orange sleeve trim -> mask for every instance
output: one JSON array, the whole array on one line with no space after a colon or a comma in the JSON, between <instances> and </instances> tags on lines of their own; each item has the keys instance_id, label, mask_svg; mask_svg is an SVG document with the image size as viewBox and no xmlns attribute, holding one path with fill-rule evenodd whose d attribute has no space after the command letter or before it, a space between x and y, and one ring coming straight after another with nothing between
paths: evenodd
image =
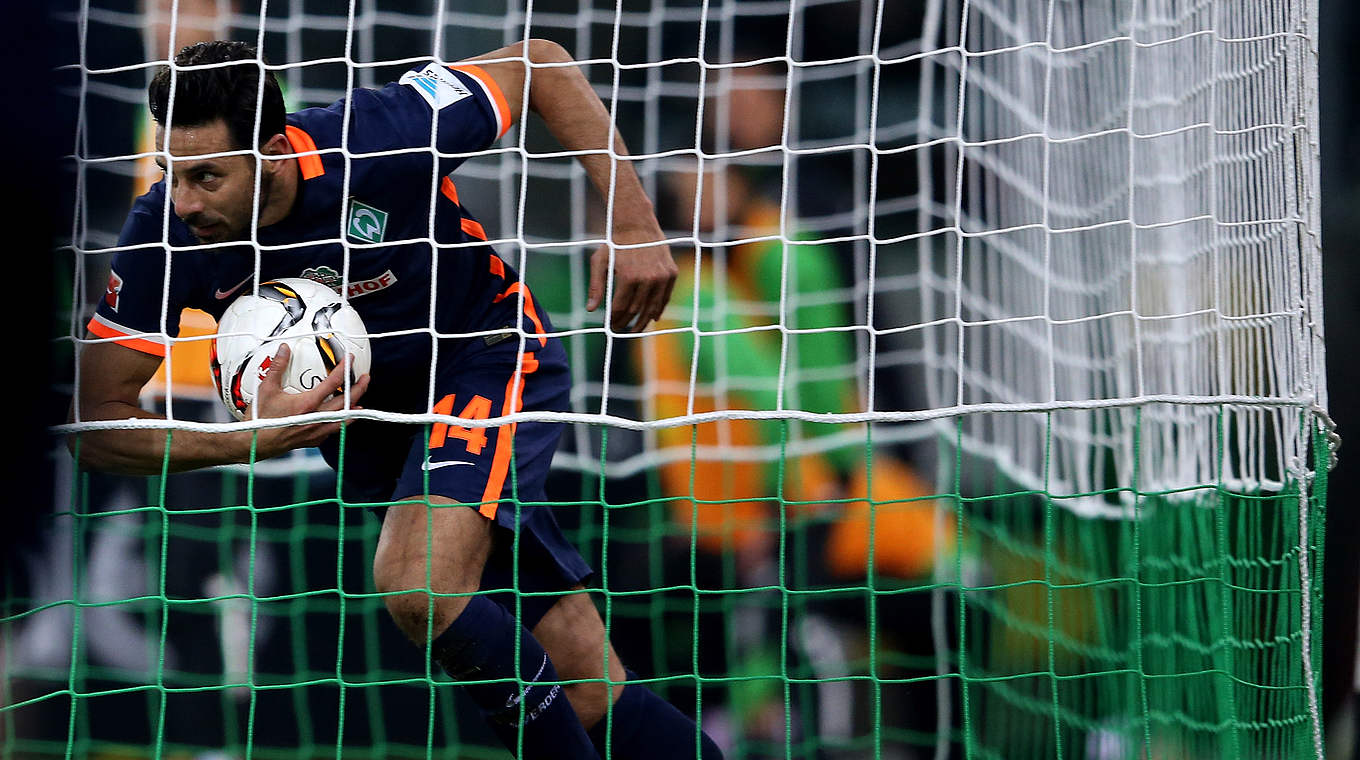
<instances>
[{"instance_id":1,"label":"orange sleeve trim","mask_svg":"<svg viewBox=\"0 0 1360 760\"><path fill-rule=\"evenodd\" d=\"M167 354L167 350L164 344L144 338L132 337L96 320L91 320L87 326L89 332L100 338L122 338L114 341L116 344L148 354L164 358Z\"/></svg>"},{"instance_id":2,"label":"orange sleeve trim","mask_svg":"<svg viewBox=\"0 0 1360 760\"><path fill-rule=\"evenodd\" d=\"M300 154L297 159L303 181L325 174L324 166L318 153L318 149L312 137L302 129L292 125L285 125L286 136L294 152Z\"/></svg>"},{"instance_id":3,"label":"orange sleeve trim","mask_svg":"<svg viewBox=\"0 0 1360 760\"><path fill-rule=\"evenodd\" d=\"M490 272L495 275L503 279L505 278L505 272L504 263L497 255L493 254L490 257Z\"/></svg>"},{"instance_id":4,"label":"orange sleeve trim","mask_svg":"<svg viewBox=\"0 0 1360 760\"><path fill-rule=\"evenodd\" d=\"M487 238L484 228L481 224L469 218L462 218L461 223L462 230L471 237L476 239L485 241Z\"/></svg>"},{"instance_id":5,"label":"orange sleeve trim","mask_svg":"<svg viewBox=\"0 0 1360 760\"><path fill-rule=\"evenodd\" d=\"M459 203L456 187L449 177L445 175L440 184L440 192L455 204Z\"/></svg>"},{"instance_id":6,"label":"orange sleeve trim","mask_svg":"<svg viewBox=\"0 0 1360 760\"><path fill-rule=\"evenodd\" d=\"M487 484L484 491L479 512L489 518L494 519L497 511L508 471L512 453L514 435L517 425L513 423L498 428L496 450ZM522 364L519 370L512 374L506 385L505 397L502 407L502 415L507 416L516 412L522 408L523 387L526 375L531 374L538 369L539 364L534 354L529 352L524 354Z\"/></svg>"},{"instance_id":7,"label":"orange sleeve trim","mask_svg":"<svg viewBox=\"0 0 1360 760\"><path fill-rule=\"evenodd\" d=\"M478 66L469 64L461 64L450 68L466 73L479 81L489 94L497 113L499 121L499 131L495 139L501 138L513 123L513 117L506 99L495 79Z\"/></svg>"}]
</instances>

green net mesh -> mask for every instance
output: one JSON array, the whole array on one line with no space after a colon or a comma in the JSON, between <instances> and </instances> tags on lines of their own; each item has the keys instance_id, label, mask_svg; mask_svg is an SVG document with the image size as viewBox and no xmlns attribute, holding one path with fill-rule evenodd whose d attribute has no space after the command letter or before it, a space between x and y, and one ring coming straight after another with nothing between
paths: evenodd
<instances>
[{"instance_id":1,"label":"green net mesh","mask_svg":"<svg viewBox=\"0 0 1360 760\"><path fill-rule=\"evenodd\" d=\"M1316 681L1320 556L1326 481L1324 472L1305 489L1296 481L1277 493L1236 493L1216 484L1169 493L1126 491L1132 511L1128 520L1088 519L1063 508L1060 499L1041 492L1010 490L961 502L960 529L970 537L983 583L966 584L957 603L964 736L967 757L1160 757L1226 758L1307 757L1316 754Z\"/></svg>"},{"instance_id":2,"label":"green net mesh","mask_svg":"<svg viewBox=\"0 0 1360 760\"><path fill-rule=\"evenodd\" d=\"M697 521L685 524L651 472L615 484L599 476L557 477L558 516L598 573L595 597L619 654L650 686L699 720L733 757L1268 758L1312 755L1316 724L1309 661L1317 652L1320 553L1326 468L1306 487L1296 481L1279 493L1237 494L1215 484L1166 494L1126 488L1100 496L1131 505L1127 519L1083 517L1062 504L1065 498L997 482L980 494L959 484L928 496L938 531L951 536L934 577L898 577L867 564L857 577L828 570L832 531L853 504L848 500L813 513L786 502L759 526L774 541L767 566L745 567L739 551L706 552ZM365 505L338 505L332 478L296 456L292 473L225 470L143 480L81 474L70 478L70 503L50 520L50 542L65 549L6 582L3 615L6 667L2 749L5 757L505 757L459 690L396 631L372 585L370 565L380 525ZM895 503L873 501L873 512L890 515ZM693 501L690 510L732 506Z\"/></svg>"}]
</instances>

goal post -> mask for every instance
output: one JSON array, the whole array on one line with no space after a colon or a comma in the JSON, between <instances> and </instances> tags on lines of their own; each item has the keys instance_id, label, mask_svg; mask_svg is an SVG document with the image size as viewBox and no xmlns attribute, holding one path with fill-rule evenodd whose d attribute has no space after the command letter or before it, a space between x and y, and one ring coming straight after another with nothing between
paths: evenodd
<instances>
[{"instance_id":1,"label":"goal post","mask_svg":"<svg viewBox=\"0 0 1360 760\"><path fill-rule=\"evenodd\" d=\"M145 82L181 42L208 29L256 45L281 82L289 110L330 104L352 87L377 87L430 60L449 63L534 36L570 51L611 114L681 269L667 313L640 337L610 332L586 305L589 257L613 210L533 116L457 170L457 192L503 259L520 273L567 349L572 379L570 411L463 420L438 412L381 419L481 427L539 418L566 423L547 489L560 523L594 569L593 595L618 654L653 689L695 719L730 758L1322 758L1319 663L1323 516L1336 439L1326 412L1320 271L1316 0L1049 0L531 0L362 0L339 4L300 0L89 0L67 23L81 83L70 167L71 233L55 253L73 274L64 348L79 350L128 206L153 153L145 116ZM312 450L247 465L142 479L83 472L78 444L26 576L4 581L0 753L17 757L503 757L472 704L401 638L370 578L379 525L365 506L340 500L335 477ZM203 354L212 319L195 313L167 343L171 359L142 397L170 423L73 421L63 434L142 424L167 431L240 429L215 399Z\"/></svg>"}]
</instances>

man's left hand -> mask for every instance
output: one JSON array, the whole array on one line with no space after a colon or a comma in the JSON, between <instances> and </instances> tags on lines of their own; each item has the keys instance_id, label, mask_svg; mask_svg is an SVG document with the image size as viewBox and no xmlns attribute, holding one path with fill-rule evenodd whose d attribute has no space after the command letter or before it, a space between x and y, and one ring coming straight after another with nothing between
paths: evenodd
<instances>
[{"instance_id":1,"label":"man's left hand","mask_svg":"<svg viewBox=\"0 0 1360 760\"><path fill-rule=\"evenodd\" d=\"M635 248L618 248L614 254L614 274L613 295L609 324L617 332L641 332L651 322L659 318L669 301L677 278L678 270L667 244L660 243L652 246ZM592 312L600 306L605 296L611 247L605 243L592 254L590 265L590 281L586 309ZM649 235L616 232L614 238L615 245L633 245L662 238L658 229Z\"/></svg>"}]
</instances>

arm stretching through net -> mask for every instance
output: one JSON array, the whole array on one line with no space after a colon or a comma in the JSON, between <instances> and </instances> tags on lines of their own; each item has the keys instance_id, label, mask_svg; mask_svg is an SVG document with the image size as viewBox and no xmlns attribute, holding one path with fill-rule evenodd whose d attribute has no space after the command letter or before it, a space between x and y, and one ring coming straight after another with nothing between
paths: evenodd
<instances>
[{"instance_id":1,"label":"arm stretching through net","mask_svg":"<svg viewBox=\"0 0 1360 760\"><path fill-rule=\"evenodd\" d=\"M533 38L463 62L475 63L498 83L513 117L523 113L526 76L529 109L539 115L553 135L566 150L583 151L578 160L601 195L611 202L613 211L609 239L618 246L639 246L618 249L615 254L613 296L609 322L615 330L639 331L661 315L670 297L678 272L649 200L629 160L615 159L629 154L603 103L564 47L551 41ZM592 254L587 310L593 311L604 302L609 265L609 244L604 244Z\"/></svg>"}]
</instances>

